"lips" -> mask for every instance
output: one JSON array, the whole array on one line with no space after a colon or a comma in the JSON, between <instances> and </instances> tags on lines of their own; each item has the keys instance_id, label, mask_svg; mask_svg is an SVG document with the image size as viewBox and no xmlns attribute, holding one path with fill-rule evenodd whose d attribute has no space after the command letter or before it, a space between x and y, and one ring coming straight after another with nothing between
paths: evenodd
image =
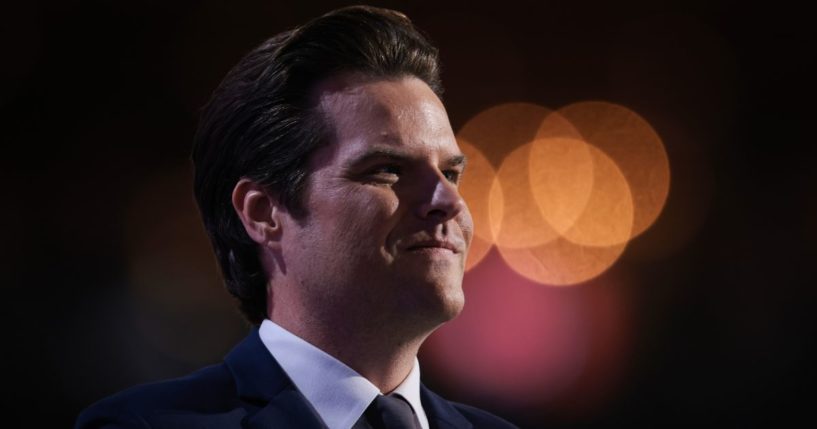
<instances>
[{"instance_id":1,"label":"lips","mask_svg":"<svg viewBox=\"0 0 817 429\"><path fill-rule=\"evenodd\" d=\"M464 246L450 240L425 240L413 242L409 245L404 248L409 251L425 249L433 249L437 248L442 249L446 249L454 253L462 253Z\"/></svg>"}]
</instances>

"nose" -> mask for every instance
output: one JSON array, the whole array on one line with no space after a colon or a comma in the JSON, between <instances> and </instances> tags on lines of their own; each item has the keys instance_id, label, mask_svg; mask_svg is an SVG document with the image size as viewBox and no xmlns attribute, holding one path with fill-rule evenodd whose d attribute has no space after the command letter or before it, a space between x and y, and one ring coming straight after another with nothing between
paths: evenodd
<instances>
[{"instance_id":1,"label":"nose","mask_svg":"<svg viewBox=\"0 0 817 429\"><path fill-rule=\"evenodd\" d=\"M439 176L430 190L430 195L427 194L422 203L417 207L419 217L425 219L433 219L437 222L444 222L455 217L464 210L466 206L465 202L460 195L457 187L443 176Z\"/></svg>"}]
</instances>

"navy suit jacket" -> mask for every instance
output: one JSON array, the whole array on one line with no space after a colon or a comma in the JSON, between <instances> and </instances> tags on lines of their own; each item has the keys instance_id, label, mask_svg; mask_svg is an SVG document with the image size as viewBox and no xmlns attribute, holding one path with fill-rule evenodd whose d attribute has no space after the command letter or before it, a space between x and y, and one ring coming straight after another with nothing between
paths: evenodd
<instances>
[{"instance_id":1,"label":"navy suit jacket","mask_svg":"<svg viewBox=\"0 0 817 429\"><path fill-rule=\"evenodd\" d=\"M214 429L231 428L297 429L326 427L312 407L291 381L263 344L256 328L230 352L222 363L207 367L182 378L134 387L98 402L81 413L76 424L76 429L105 428L210 428ZM501 428L516 428L509 423L489 413L470 406L447 401L421 385L421 400L432 429Z\"/></svg>"}]
</instances>

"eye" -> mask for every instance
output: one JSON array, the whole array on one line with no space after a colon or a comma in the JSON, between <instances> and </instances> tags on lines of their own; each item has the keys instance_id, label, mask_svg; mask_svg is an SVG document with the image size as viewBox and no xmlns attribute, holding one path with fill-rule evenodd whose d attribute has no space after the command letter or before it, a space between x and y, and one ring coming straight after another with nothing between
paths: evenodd
<instances>
[{"instance_id":1,"label":"eye","mask_svg":"<svg viewBox=\"0 0 817 429\"><path fill-rule=\"evenodd\" d=\"M393 164L382 164L384 165L379 165L371 169L366 175L377 182L394 183L397 181L402 173L402 170L399 165Z\"/></svg>"},{"instance_id":2,"label":"eye","mask_svg":"<svg viewBox=\"0 0 817 429\"><path fill-rule=\"evenodd\" d=\"M460 180L462 173L462 171L456 170L445 170L443 173L444 177L450 182L454 184L458 184Z\"/></svg>"},{"instance_id":3,"label":"eye","mask_svg":"<svg viewBox=\"0 0 817 429\"><path fill-rule=\"evenodd\" d=\"M374 173L391 174L398 175L401 173L399 165L389 164L386 165L381 165L374 168L373 171Z\"/></svg>"}]
</instances>

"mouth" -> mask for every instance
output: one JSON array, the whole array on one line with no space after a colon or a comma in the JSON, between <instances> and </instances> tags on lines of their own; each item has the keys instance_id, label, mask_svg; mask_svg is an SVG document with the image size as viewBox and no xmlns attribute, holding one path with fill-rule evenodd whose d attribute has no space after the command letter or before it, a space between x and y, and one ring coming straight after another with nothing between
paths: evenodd
<instances>
[{"instance_id":1,"label":"mouth","mask_svg":"<svg viewBox=\"0 0 817 429\"><path fill-rule=\"evenodd\" d=\"M405 248L408 251L431 251L438 250L447 251L456 254L462 253L462 246L459 246L453 242L448 240L427 240L413 243Z\"/></svg>"}]
</instances>

